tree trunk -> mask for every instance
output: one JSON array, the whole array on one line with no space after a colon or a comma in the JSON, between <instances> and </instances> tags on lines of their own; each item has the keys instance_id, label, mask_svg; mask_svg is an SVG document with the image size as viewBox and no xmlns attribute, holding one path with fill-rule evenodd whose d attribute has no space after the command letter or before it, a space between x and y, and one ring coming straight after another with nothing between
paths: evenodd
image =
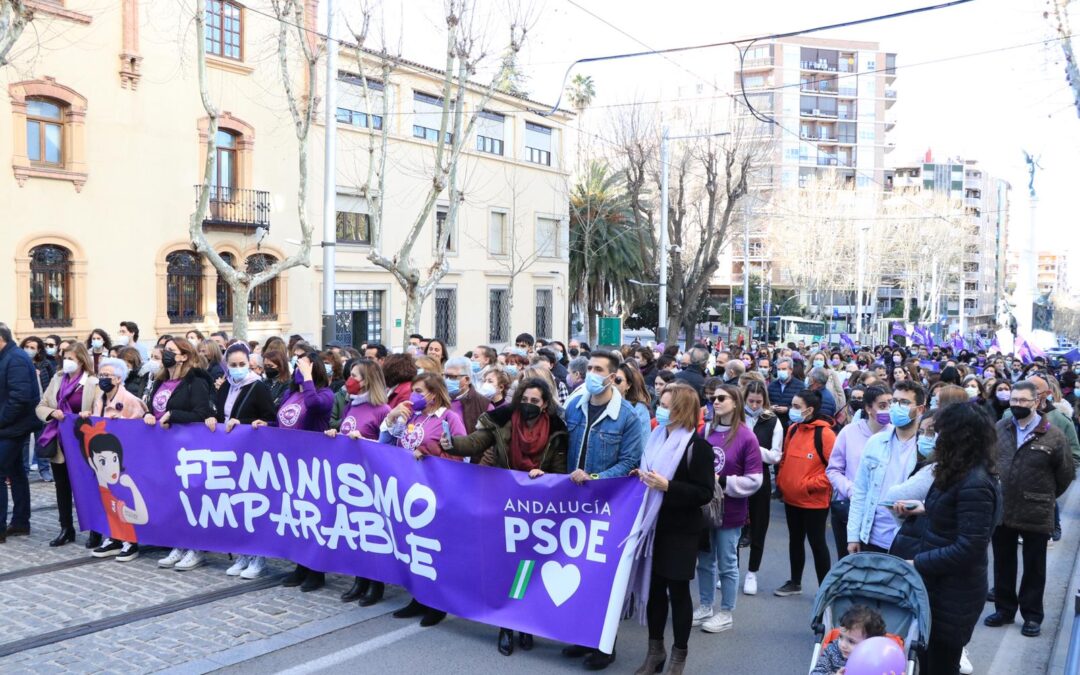
<instances>
[{"instance_id":1,"label":"tree trunk","mask_svg":"<svg viewBox=\"0 0 1080 675\"><path fill-rule=\"evenodd\" d=\"M587 324L585 328L587 341L590 345L596 346L596 340L598 339L598 335L596 331L598 313L594 305L590 303L588 306L587 315Z\"/></svg>"},{"instance_id":2,"label":"tree trunk","mask_svg":"<svg viewBox=\"0 0 1080 675\"><path fill-rule=\"evenodd\" d=\"M404 324L404 333L402 345L402 349L405 350L409 347L409 340L408 336L415 333L419 333L419 324L421 313L422 298L420 297L419 290L415 284L409 286L405 289L406 301Z\"/></svg>"},{"instance_id":3,"label":"tree trunk","mask_svg":"<svg viewBox=\"0 0 1080 675\"><path fill-rule=\"evenodd\" d=\"M232 288L233 314L233 332L232 337L242 341L246 341L248 336L249 318L249 303L250 289L249 285L238 281Z\"/></svg>"}]
</instances>

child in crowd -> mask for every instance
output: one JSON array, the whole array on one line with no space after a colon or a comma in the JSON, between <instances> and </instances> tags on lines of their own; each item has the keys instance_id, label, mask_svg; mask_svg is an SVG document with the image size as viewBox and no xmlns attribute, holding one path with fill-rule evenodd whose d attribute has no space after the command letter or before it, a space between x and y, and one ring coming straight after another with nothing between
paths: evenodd
<instances>
[{"instance_id":1,"label":"child in crowd","mask_svg":"<svg viewBox=\"0 0 1080 675\"><path fill-rule=\"evenodd\" d=\"M840 623L839 636L832 640L821 652L811 675L843 675L844 666L854 649L865 640L871 637L884 636L886 632L886 625L880 613L873 609L862 605L855 605L848 609L841 618Z\"/></svg>"}]
</instances>

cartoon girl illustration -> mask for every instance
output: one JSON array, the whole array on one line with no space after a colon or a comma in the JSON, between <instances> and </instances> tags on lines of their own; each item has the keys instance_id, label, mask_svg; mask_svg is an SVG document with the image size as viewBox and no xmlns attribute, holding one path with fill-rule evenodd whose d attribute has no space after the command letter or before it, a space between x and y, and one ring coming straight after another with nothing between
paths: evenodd
<instances>
[{"instance_id":1,"label":"cartoon girl illustration","mask_svg":"<svg viewBox=\"0 0 1080 675\"><path fill-rule=\"evenodd\" d=\"M134 560L138 555L137 537L133 526L148 523L148 510L141 493L131 477L124 472L123 461L123 449L118 438L106 432L104 419L93 424L89 420L81 419L76 422L75 432L86 459L97 479L102 503L107 516L109 527L108 538L91 554L95 557L117 556L118 561ZM112 494L110 486L118 484L130 490L134 507L130 507Z\"/></svg>"}]
</instances>

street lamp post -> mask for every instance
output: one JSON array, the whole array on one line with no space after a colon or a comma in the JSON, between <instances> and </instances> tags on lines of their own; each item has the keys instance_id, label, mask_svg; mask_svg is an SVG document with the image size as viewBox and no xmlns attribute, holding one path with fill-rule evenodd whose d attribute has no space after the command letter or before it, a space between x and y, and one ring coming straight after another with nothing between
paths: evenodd
<instances>
[{"instance_id":1,"label":"street lamp post","mask_svg":"<svg viewBox=\"0 0 1080 675\"><path fill-rule=\"evenodd\" d=\"M859 227L857 270L856 326L856 342L861 345L862 343L863 318L864 280L865 270L865 242L866 234L869 228L869 223L864 223Z\"/></svg>"},{"instance_id":2,"label":"street lamp post","mask_svg":"<svg viewBox=\"0 0 1080 675\"><path fill-rule=\"evenodd\" d=\"M729 135L731 132L725 132L676 136L670 136L669 129L665 124L663 128L660 152L661 172L661 217L659 281L658 318L658 341L666 344L668 335L667 326L668 317L667 286L669 245L668 240L668 211L669 197L668 192L669 158L669 141Z\"/></svg>"},{"instance_id":3,"label":"street lamp post","mask_svg":"<svg viewBox=\"0 0 1080 675\"><path fill-rule=\"evenodd\" d=\"M325 132L323 210L323 266L322 279L323 287L321 341L324 347L335 339L335 299L336 190L336 92L338 43L333 40L333 27L335 15L334 2L330 0L327 4L327 48L326 79L324 103L325 111Z\"/></svg>"}]
</instances>

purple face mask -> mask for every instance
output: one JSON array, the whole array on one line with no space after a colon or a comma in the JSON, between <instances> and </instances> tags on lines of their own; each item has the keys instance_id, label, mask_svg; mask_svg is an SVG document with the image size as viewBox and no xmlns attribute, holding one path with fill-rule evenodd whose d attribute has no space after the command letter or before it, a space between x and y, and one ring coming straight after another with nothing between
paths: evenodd
<instances>
[{"instance_id":1,"label":"purple face mask","mask_svg":"<svg viewBox=\"0 0 1080 675\"><path fill-rule=\"evenodd\" d=\"M878 424L882 425L886 425L890 423L890 415L888 411L883 412L879 412L875 413L875 418Z\"/></svg>"},{"instance_id":2,"label":"purple face mask","mask_svg":"<svg viewBox=\"0 0 1080 675\"><path fill-rule=\"evenodd\" d=\"M421 411L427 407L427 401L424 395L414 392L409 399L412 404L413 411Z\"/></svg>"}]
</instances>

